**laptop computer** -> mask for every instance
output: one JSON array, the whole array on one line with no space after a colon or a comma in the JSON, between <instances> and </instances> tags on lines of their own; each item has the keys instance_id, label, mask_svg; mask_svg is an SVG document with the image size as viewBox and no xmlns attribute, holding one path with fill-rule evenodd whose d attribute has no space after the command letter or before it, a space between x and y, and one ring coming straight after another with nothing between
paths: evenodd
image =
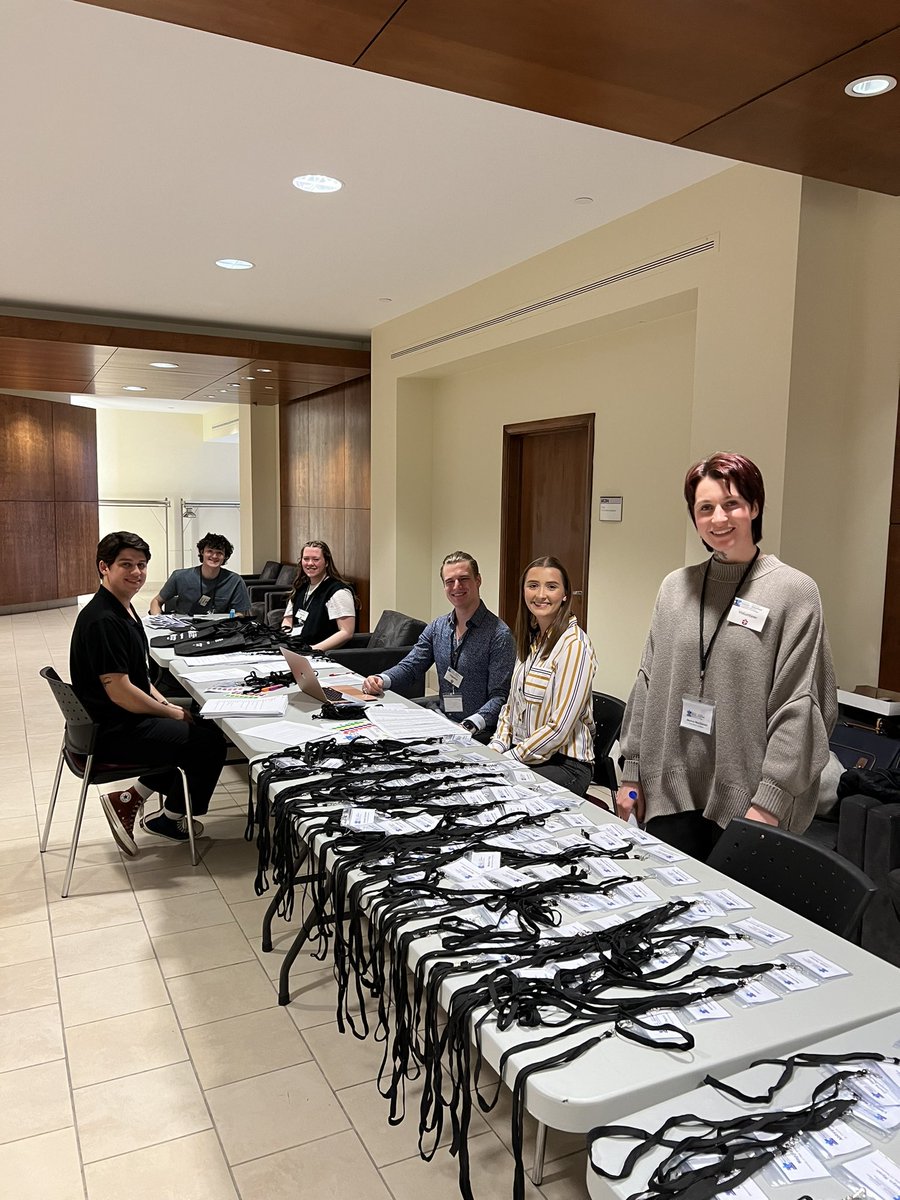
<instances>
[{"instance_id":1,"label":"laptop computer","mask_svg":"<svg viewBox=\"0 0 900 1200\"><path fill-rule=\"evenodd\" d=\"M348 700L368 703L372 698L357 687L346 685L339 690L331 687L324 687L320 682L310 661L301 654L283 647L281 651L294 678L302 692L321 703Z\"/></svg>"}]
</instances>

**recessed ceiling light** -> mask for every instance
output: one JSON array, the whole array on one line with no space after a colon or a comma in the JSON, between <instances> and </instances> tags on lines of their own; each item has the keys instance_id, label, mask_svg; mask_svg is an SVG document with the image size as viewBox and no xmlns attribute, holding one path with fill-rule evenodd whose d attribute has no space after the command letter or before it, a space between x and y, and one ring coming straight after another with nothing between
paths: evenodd
<instances>
[{"instance_id":1,"label":"recessed ceiling light","mask_svg":"<svg viewBox=\"0 0 900 1200\"><path fill-rule=\"evenodd\" d=\"M255 376L246 376L241 378L245 381L253 381L255 380Z\"/></svg>"},{"instance_id":2,"label":"recessed ceiling light","mask_svg":"<svg viewBox=\"0 0 900 1200\"><path fill-rule=\"evenodd\" d=\"M338 179L324 175L312 174L306 174L294 178L292 182L295 187L306 192L320 194L333 193L343 188L343 183Z\"/></svg>"},{"instance_id":3,"label":"recessed ceiling light","mask_svg":"<svg viewBox=\"0 0 900 1200\"><path fill-rule=\"evenodd\" d=\"M154 368L163 369L177 369L179 365L171 362L151 362L149 365Z\"/></svg>"},{"instance_id":4,"label":"recessed ceiling light","mask_svg":"<svg viewBox=\"0 0 900 1200\"><path fill-rule=\"evenodd\" d=\"M213 399L216 397L212 394L207 394L207 398Z\"/></svg>"},{"instance_id":5,"label":"recessed ceiling light","mask_svg":"<svg viewBox=\"0 0 900 1200\"><path fill-rule=\"evenodd\" d=\"M137 392L142 392L147 390L145 387L137 385L125 385L123 388L124 391Z\"/></svg>"},{"instance_id":6,"label":"recessed ceiling light","mask_svg":"<svg viewBox=\"0 0 900 1200\"><path fill-rule=\"evenodd\" d=\"M243 260L234 258L223 258L216 261L216 265L221 268L231 270L245 270L252 269L255 264L247 260Z\"/></svg>"},{"instance_id":7,"label":"recessed ceiling light","mask_svg":"<svg viewBox=\"0 0 900 1200\"><path fill-rule=\"evenodd\" d=\"M225 394L227 391L227 389L220 389L220 394Z\"/></svg>"},{"instance_id":8,"label":"recessed ceiling light","mask_svg":"<svg viewBox=\"0 0 900 1200\"><path fill-rule=\"evenodd\" d=\"M897 86L897 79L889 75L873 75L859 78L847 84L844 89L847 95L857 98L868 98L883 94L891 90Z\"/></svg>"},{"instance_id":9,"label":"recessed ceiling light","mask_svg":"<svg viewBox=\"0 0 900 1200\"><path fill-rule=\"evenodd\" d=\"M273 373L273 370L268 368L257 368L257 372L261 374L266 373Z\"/></svg>"},{"instance_id":10,"label":"recessed ceiling light","mask_svg":"<svg viewBox=\"0 0 900 1200\"><path fill-rule=\"evenodd\" d=\"M265 385L264 391L265 390L274 390L274 386L272 385Z\"/></svg>"},{"instance_id":11,"label":"recessed ceiling light","mask_svg":"<svg viewBox=\"0 0 900 1200\"><path fill-rule=\"evenodd\" d=\"M583 196L579 196L574 199L574 203L580 205L588 205L594 203L594 198L590 196L584 195Z\"/></svg>"},{"instance_id":12,"label":"recessed ceiling light","mask_svg":"<svg viewBox=\"0 0 900 1200\"><path fill-rule=\"evenodd\" d=\"M378 298L379 303L393 303L393 298L389 296L382 296Z\"/></svg>"},{"instance_id":13,"label":"recessed ceiling light","mask_svg":"<svg viewBox=\"0 0 900 1200\"><path fill-rule=\"evenodd\" d=\"M231 383L227 386L230 388L239 388L239 383Z\"/></svg>"}]
</instances>

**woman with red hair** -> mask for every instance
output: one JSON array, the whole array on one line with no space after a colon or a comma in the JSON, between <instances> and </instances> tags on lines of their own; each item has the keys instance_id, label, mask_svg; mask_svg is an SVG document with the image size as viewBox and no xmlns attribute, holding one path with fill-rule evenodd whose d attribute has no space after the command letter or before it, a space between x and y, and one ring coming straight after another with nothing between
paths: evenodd
<instances>
[{"instance_id":1,"label":"woman with red hair","mask_svg":"<svg viewBox=\"0 0 900 1200\"><path fill-rule=\"evenodd\" d=\"M697 858L706 859L728 821L738 816L802 832L815 814L819 780L829 757L828 739L838 713L834 673L818 589L812 579L760 550L765 491L760 469L742 454L718 453L693 465L686 474L684 492L689 514L711 558L705 563L673 572L662 582L636 682L629 698L620 741L625 762L616 804L622 818L633 814L652 833Z\"/></svg>"}]
</instances>

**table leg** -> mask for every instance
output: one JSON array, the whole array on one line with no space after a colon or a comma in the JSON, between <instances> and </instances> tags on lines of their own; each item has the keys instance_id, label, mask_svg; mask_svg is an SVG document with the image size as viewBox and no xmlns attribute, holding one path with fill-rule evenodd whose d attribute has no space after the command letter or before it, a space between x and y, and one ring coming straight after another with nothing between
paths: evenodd
<instances>
[{"instance_id":1,"label":"table leg","mask_svg":"<svg viewBox=\"0 0 900 1200\"><path fill-rule=\"evenodd\" d=\"M542 1122L538 1122L537 1126L532 1175L532 1181L535 1186L540 1186L543 1177L545 1152L546 1148L547 1126Z\"/></svg>"},{"instance_id":2,"label":"table leg","mask_svg":"<svg viewBox=\"0 0 900 1200\"><path fill-rule=\"evenodd\" d=\"M263 917L261 933L261 949L265 952L271 952L273 948L271 930L272 922L277 912L282 900L288 889L288 884L282 884L278 888ZM299 869L303 864L308 856L308 850L305 850L297 865L298 869L291 886L295 885L299 878Z\"/></svg>"}]
</instances>

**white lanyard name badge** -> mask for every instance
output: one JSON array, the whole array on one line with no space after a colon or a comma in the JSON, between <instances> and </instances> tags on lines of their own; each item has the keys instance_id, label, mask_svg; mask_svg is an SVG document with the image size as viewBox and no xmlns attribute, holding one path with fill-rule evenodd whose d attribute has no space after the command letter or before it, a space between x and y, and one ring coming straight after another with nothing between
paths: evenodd
<instances>
[{"instance_id":1,"label":"white lanyard name badge","mask_svg":"<svg viewBox=\"0 0 900 1200\"><path fill-rule=\"evenodd\" d=\"M768 608L736 596L728 612L727 618L728 622L758 632L762 630L770 611Z\"/></svg>"},{"instance_id":2,"label":"white lanyard name badge","mask_svg":"<svg viewBox=\"0 0 900 1200\"><path fill-rule=\"evenodd\" d=\"M462 639L456 640L451 654L451 664L444 673L443 679L454 689L459 689L463 682L463 676L456 668L465 634ZM459 713L463 711L463 699L461 695L445 694L441 697L444 711L448 713Z\"/></svg>"},{"instance_id":3,"label":"white lanyard name badge","mask_svg":"<svg viewBox=\"0 0 900 1200\"><path fill-rule=\"evenodd\" d=\"M705 597L711 559L704 573L700 599L699 637L700 696L683 695L680 727L709 736L713 731L715 712L715 701L704 699L703 695L705 675L716 640L727 617L731 620L730 615L738 599L738 595L753 567L759 554L759 547L739 580L731 602L721 614L708 644L704 648L704 619ZM760 630L769 611L760 606L752 605L764 614L759 626Z\"/></svg>"}]
</instances>

